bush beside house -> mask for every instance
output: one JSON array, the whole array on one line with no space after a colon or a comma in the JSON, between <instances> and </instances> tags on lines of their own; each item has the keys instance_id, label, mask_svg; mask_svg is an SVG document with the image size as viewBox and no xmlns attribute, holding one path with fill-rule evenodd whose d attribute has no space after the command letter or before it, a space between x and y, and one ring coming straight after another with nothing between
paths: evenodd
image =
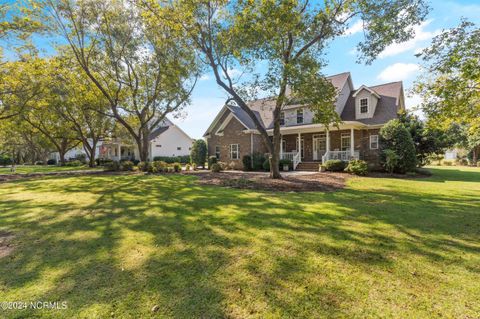
<instances>
[{"instance_id":1,"label":"bush beside house","mask_svg":"<svg viewBox=\"0 0 480 319\"><path fill-rule=\"evenodd\" d=\"M195 141L192 146L190 157L191 158L191 162L197 164L195 165L200 166L204 167L207 159L207 148L206 144L204 140L198 139L200 140L195 140Z\"/></svg>"},{"instance_id":2,"label":"bush beside house","mask_svg":"<svg viewBox=\"0 0 480 319\"><path fill-rule=\"evenodd\" d=\"M395 119L388 122L380 131L381 158L382 165L385 167L387 154L392 154L393 151L398 158L393 167L393 172L404 174L404 173L414 171L417 163L415 147L411 136L409 132L403 124L399 120ZM386 150L390 150L387 153Z\"/></svg>"}]
</instances>

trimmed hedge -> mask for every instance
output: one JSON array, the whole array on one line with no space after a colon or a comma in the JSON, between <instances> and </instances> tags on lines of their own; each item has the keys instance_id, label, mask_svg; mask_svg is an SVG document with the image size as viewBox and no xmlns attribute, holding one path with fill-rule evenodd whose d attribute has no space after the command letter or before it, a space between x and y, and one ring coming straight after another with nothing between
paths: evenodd
<instances>
[{"instance_id":1,"label":"trimmed hedge","mask_svg":"<svg viewBox=\"0 0 480 319\"><path fill-rule=\"evenodd\" d=\"M0 166L2 166L11 165L12 163L12 162L11 158L7 155L3 154L4 155L0 155Z\"/></svg>"},{"instance_id":2,"label":"trimmed hedge","mask_svg":"<svg viewBox=\"0 0 480 319\"><path fill-rule=\"evenodd\" d=\"M211 167L211 171L214 172L219 172L223 170L222 166L218 163L213 163Z\"/></svg>"},{"instance_id":3,"label":"trimmed hedge","mask_svg":"<svg viewBox=\"0 0 480 319\"><path fill-rule=\"evenodd\" d=\"M211 169L211 166L214 164L218 162L218 160L216 156L209 156L208 161L208 168Z\"/></svg>"},{"instance_id":4,"label":"trimmed hedge","mask_svg":"<svg viewBox=\"0 0 480 319\"><path fill-rule=\"evenodd\" d=\"M246 171L251 171L252 169L252 157L249 155L244 155L242 159L243 166L243 170Z\"/></svg>"},{"instance_id":5,"label":"trimmed hedge","mask_svg":"<svg viewBox=\"0 0 480 319\"><path fill-rule=\"evenodd\" d=\"M262 170L264 169L263 165L266 159L264 155L261 153L260 153L257 152L252 154L252 160L253 170L256 171Z\"/></svg>"},{"instance_id":6,"label":"trimmed hedge","mask_svg":"<svg viewBox=\"0 0 480 319\"><path fill-rule=\"evenodd\" d=\"M327 171L332 171L336 172L340 171L344 171L348 163L341 160L327 160L324 165Z\"/></svg>"},{"instance_id":7,"label":"trimmed hedge","mask_svg":"<svg viewBox=\"0 0 480 319\"><path fill-rule=\"evenodd\" d=\"M189 155L184 155L186 156L165 157L167 156L157 156L152 159L155 161L161 161L165 162L169 164L179 163L184 164L190 164L190 157Z\"/></svg>"}]
</instances>

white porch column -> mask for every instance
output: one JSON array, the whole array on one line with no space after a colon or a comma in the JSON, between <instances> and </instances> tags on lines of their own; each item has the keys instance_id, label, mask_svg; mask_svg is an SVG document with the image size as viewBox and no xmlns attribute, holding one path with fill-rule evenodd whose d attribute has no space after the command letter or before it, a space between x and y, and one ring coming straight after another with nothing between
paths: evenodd
<instances>
[{"instance_id":1,"label":"white porch column","mask_svg":"<svg viewBox=\"0 0 480 319\"><path fill-rule=\"evenodd\" d=\"M330 150L330 133L329 129L327 129L326 136L326 148L327 148L326 152L328 153Z\"/></svg>"},{"instance_id":2,"label":"white porch column","mask_svg":"<svg viewBox=\"0 0 480 319\"><path fill-rule=\"evenodd\" d=\"M351 127L350 142L351 145L350 146L351 156L353 159L354 155L354 129L352 128Z\"/></svg>"},{"instance_id":3,"label":"white porch column","mask_svg":"<svg viewBox=\"0 0 480 319\"><path fill-rule=\"evenodd\" d=\"M301 160L301 153L302 149L301 140L301 133L298 133L298 151L300 155L300 162Z\"/></svg>"},{"instance_id":4,"label":"white porch column","mask_svg":"<svg viewBox=\"0 0 480 319\"><path fill-rule=\"evenodd\" d=\"M282 144L283 140L283 135L281 135L280 138L280 159L284 158L283 157L283 151L284 153L283 146L283 142Z\"/></svg>"},{"instance_id":5,"label":"white porch column","mask_svg":"<svg viewBox=\"0 0 480 319\"><path fill-rule=\"evenodd\" d=\"M122 144L118 143L118 154L117 152L118 156L118 161L122 160L121 159L121 145Z\"/></svg>"}]
</instances>

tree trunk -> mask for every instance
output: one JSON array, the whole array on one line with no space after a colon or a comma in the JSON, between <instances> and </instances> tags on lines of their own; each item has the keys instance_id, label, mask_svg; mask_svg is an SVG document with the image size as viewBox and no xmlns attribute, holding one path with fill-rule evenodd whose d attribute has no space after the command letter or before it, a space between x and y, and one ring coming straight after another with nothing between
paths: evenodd
<instances>
[{"instance_id":1,"label":"tree trunk","mask_svg":"<svg viewBox=\"0 0 480 319\"><path fill-rule=\"evenodd\" d=\"M147 162L149 159L149 148L148 150L149 143L149 139L148 141L149 134L148 130L143 129L140 133L138 139L136 139L137 146L139 151L140 161Z\"/></svg>"},{"instance_id":2,"label":"tree trunk","mask_svg":"<svg viewBox=\"0 0 480 319\"><path fill-rule=\"evenodd\" d=\"M65 154L64 150L59 150L60 164L59 162L60 166L65 166Z\"/></svg>"},{"instance_id":3,"label":"tree trunk","mask_svg":"<svg viewBox=\"0 0 480 319\"><path fill-rule=\"evenodd\" d=\"M279 121L277 121L277 117L275 116L274 130L273 135L273 151L270 158L270 178L275 179L281 179L282 177L280 173L279 165L280 157L280 146L281 140L280 142L281 137L280 132L280 128Z\"/></svg>"},{"instance_id":4,"label":"tree trunk","mask_svg":"<svg viewBox=\"0 0 480 319\"><path fill-rule=\"evenodd\" d=\"M478 150L480 147L474 147L473 150L472 154L473 164L476 165L478 160Z\"/></svg>"}]
</instances>

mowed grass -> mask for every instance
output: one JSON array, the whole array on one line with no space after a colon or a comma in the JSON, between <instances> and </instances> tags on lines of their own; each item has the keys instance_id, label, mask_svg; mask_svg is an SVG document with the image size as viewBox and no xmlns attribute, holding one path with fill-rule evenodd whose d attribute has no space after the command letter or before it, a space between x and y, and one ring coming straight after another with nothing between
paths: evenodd
<instances>
[{"instance_id":1,"label":"mowed grass","mask_svg":"<svg viewBox=\"0 0 480 319\"><path fill-rule=\"evenodd\" d=\"M17 165L15 173L18 174L23 174L42 173L59 172L74 171L93 170L97 170L101 168L91 168L85 165L83 166L67 166L45 165ZM0 174L11 174L11 166L7 166L5 167L0 167Z\"/></svg>"},{"instance_id":2,"label":"mowed grass","mask_svg":"<svg viewBox=\"0 0 480 319\"><path fill-rule=\"evenodd\" d=\"M480 318L480 169L452 168L432 168L433 177L410 180L367 178L351 178L346 189L330 193L268 193L199 186L194 177L177 175L159 176L126 175L118 176L51 177L43 179L23 180L0 184L0 230L14 235L13 248L9 255L0 259L0 301L68 301L68 310L7 310L0 313L1 318L350 318ZM159 310L151 312L156 304Z\"/></svg>"}]
</instances>

